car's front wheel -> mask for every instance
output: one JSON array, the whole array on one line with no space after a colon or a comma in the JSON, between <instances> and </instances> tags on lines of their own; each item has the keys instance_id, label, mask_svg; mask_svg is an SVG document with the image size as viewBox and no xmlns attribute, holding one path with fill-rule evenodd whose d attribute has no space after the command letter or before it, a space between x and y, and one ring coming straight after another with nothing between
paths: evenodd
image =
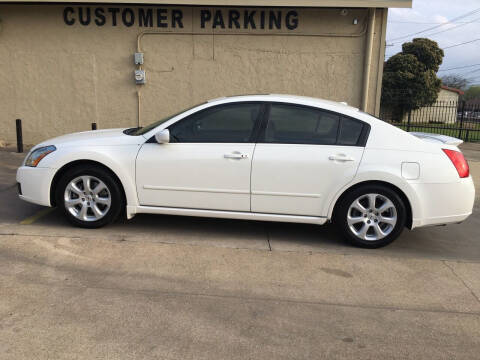
<instances>
[{"instance_id":1,"label":"car's front wheel","mask_svg":"<svg viewBox=\"0 0 480 360\"><path fill-rule=\"evenodd\" d=\"M56 203L63 211L70 222L78 226L88 228L97 228L105 225L115 220L119 216L122 206L122 192L115 178L107 171L101 167L81 166L69 170L63 175L58 184L56 194Z\"/></svg>"},{"instance_id":2,"label":"car's front wheel","mask_svg":"<svg viewBox=\"0 0 480 360\"><path fill-rule=\"evenodd\" d=\"M354 245L369 248L378 248L389 244L397 238L403 230L406 220L406 208L400 196L393 190L388 187L381 185L367 185L358 188L346 194L340 201L334 215L334 221L339 227L346 239Z\"/></svg>"}]
</instances>

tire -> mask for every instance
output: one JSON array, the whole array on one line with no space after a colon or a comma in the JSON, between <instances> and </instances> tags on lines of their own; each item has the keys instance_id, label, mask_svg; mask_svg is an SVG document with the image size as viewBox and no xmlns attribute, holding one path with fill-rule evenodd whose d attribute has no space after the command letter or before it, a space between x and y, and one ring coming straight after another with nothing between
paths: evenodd
<instances>
[{"instance_id":1,"label":"tire","mask_svg":"<svg viewBox=\"0 0 480 360\"><path fill-rule=\"evenodd\" d=\"M382 247L387 245L394 241L401 233L405 226L407 214L405 205L398 193L386 186L382 185L366 185L355 189L342 196L335 210L333 220L343 235L345 239L355 246L372 249ZM373 208L370 203L375 203Z\"/></svg>"},{"instance_id":2,"label":"tire","mask_svg":"<svg viewBox=\"0 0 480 360\"><path fill-rule=\"evenodd\" d=\"M118 182L110 172L98 166L92 166L82 165L68 170L61 178L56 189L56 204L62 210L66 217L73 225L84 228L98 228L106 225L116 220L124 207L124 203L123 193Z\"/></svg>"}]
</instances>

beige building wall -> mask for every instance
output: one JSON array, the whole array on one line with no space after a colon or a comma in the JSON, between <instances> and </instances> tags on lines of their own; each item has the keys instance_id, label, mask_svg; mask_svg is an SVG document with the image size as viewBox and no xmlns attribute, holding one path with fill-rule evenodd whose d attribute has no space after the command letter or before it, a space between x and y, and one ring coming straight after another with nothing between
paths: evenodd
<instances>
[{"instance_id":1,"label":"beige building wall","mask_svg":"<svg viewBox=\"0 0 480 360\"><path fill-rule=\"evenodd\" d=\"M92 122L97 123L99 128L130 127L146 124L205 100L228 95L255 93L286 93L311 96L347 102L356 107L361 106L368 27L368 9L351 9L345 14L334 8L236 8L242 13L246 10L267 11L267 23L269 10L282 11L282 29L261 29L257 18L257 29L228 29L228 19L224 19L226 30L218 26L212 35L211 21L201 28L201 11L207 9L214 13L218 8L226 15L231 8L148 6L142 7L115 5L121 11L126 7L138 14L138 8L166 9L166 28L158 28L155 16L152 27L139 26L137 18L131 27L124 26L118 14L117 26L112 26L112 19L107 16L105 26L95 25L94 11L98 7L106 9L112 5L88 5L0 5L0 139L10 143L15 142L15 119L22 118L25 144L32 144L64 133L89 130ZM374 26L367 107L368 112L378 113L380 96L386 22L386 9L376 9ZM133 55L139 46L144 53L147 84L135 86ZM292 30L286 28L286 13L294 9L298 15L298 26ZM79 23L79 9L90 8L92 18L87 26ZM172 27L172 10L182 10L182 27ZM64 11L67 6L73 7L74 13L68 13L68 21L75 20L74 25L67 25L64 20ZM160 34L139 36L144 31L164 32Z\"/></svg>"}]
</instances>

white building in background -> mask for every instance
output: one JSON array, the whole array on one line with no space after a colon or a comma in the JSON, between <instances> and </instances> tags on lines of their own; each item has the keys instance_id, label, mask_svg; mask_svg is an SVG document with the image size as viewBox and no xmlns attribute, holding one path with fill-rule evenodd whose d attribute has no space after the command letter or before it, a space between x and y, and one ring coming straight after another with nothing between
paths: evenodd
<instances>
[{"instance_id":1,"label":"white building in background","mask_svg":"<svg viewBox=\"0 0 480 360\"><path fill-rule=\"evenodd\" d=\"M442 85L439 94L438 98L435 104L412 111L411 116L411 120L415 122L415 124L422 123L443 123L448 124L455 123L457 120L458 109L460 96L465 93L461 90ZM408 112L404 117L403 121L408 123Z\"/></svg>"}]
</instances>

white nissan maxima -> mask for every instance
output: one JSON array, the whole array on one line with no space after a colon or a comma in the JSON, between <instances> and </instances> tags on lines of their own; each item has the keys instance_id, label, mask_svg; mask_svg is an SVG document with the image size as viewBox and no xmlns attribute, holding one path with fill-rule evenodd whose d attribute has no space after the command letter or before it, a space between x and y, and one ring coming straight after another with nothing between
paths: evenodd
<instances>
[{"instance_id":1,"label":"white nissan maxima","mask_svg":"<svg viewBox=\"0 0 480 360\"><path fill-rule=\"evenodd\" d=\"M41 205L59 207L74 225L89 228L96 228L112 222L124 211L129 219L138 213L165 214L321 224L331 221L337 225L346 239L358 246L374 248L388 244L398 237L405 227L412 229L423 226L463 222L472 212L475 194L467 163L457 146L462 140L436 135L408 133L345 104L304 97L281 95L255 95L222 98L210 101L142 128L99 130L66 135L43 142L31 150L16 174L20 198Z\"/></svg>"}]
</instances>

